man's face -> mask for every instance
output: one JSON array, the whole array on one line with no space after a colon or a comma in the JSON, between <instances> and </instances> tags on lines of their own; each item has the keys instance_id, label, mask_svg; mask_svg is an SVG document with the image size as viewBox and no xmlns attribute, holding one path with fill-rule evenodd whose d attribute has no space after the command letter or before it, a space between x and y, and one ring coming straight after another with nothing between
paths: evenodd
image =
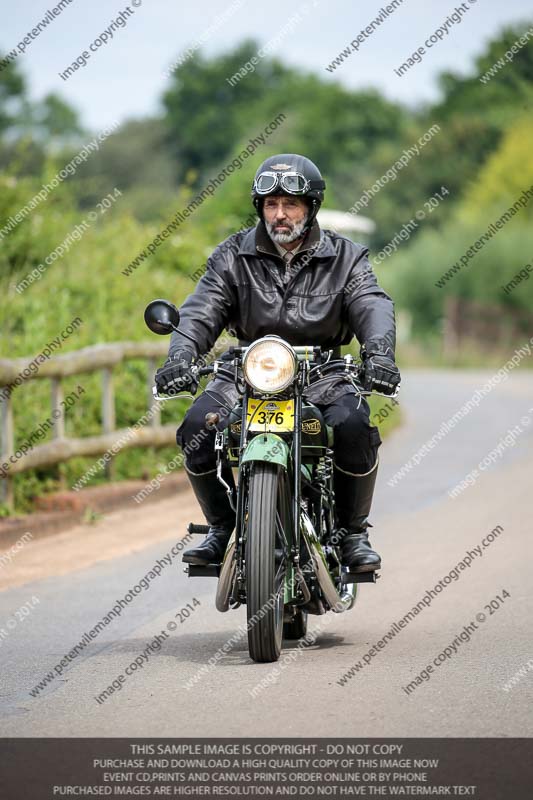
<instances>
[{"instance_id":1,"label":"man's face","mask_svg":"<svg viewBox=\"0 0 533 800\"><path fill-rule=\"evenodd\" d=\"M306 201L299 197L285 196L267 196L263 204L263 213L266 227L270 236L275 242L285 245L296 242L302 237L304 228L308 217L308 207Z\"/></svg>"}]
</instances>

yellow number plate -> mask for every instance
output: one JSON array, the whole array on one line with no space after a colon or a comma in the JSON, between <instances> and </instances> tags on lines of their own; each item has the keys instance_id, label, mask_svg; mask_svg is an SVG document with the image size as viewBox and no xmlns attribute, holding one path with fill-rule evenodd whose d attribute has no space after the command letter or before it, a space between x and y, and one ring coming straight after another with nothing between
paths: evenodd
<instances>
[{"instance_id":1,"label":"yellow number plate","mask_svg":"<svg viewBox=\"0 0 533 800\"><path fill-rule=\"evenodd\" d=\"M249 399L247 407L247 428L251 431L272 431L276 432L285 431L290 431L294 429L294 400L285 401Z\"/></svg>"}]
</instances>

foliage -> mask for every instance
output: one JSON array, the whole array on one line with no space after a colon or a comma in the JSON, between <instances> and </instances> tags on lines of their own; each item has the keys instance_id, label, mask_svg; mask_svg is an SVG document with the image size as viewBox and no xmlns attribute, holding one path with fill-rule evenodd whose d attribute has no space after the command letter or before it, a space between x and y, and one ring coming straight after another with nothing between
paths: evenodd
<instances>
[{"instance_id":1,"label":"foliage","mask_svg":"<svg viewBox=\"0 0 533 800\"><path fill-rule=\"evenodd\" d=\"M408 309L412 316L415 335L425 337L435 331L440 332L446 296L453 296L466 298L488 304L498 304L502 315L507 310L510 316L516 311L530 312L533 305L533 280L525 279L518 282L512 292L506 293L503 289L531 260L533 249L533 229L517 215L502 229L441 289L434 285L448 269L461 258L487 228L506 209L504 205L495 217L483 217L483 222L461 220L459 215L438 231L429 231L421 234L411 247L390 257L380 272L380 282L393 296L398 307Z\"/></svg>"},{"instance_id":2,"label":"foliage","mask_svg":"<svg viewBox=\"0 0 533 800\"><path fill-rule=\"evenodd\" d=\"M414 333L430 348L440 335L445 298L452 295L497 304L505 315L528 311L533 303L533 280L523 279L511 293L502 289L532 259L531 202L440 290L434 285L533 180L530 140L533 81L533 39L485 84L479 80L526 30L526 25L506 29L481 51L470 75L442 74L440 100L429 107L414 110L391 101L372 89L354 90L267 57L232 85L228 82L256 53L260 44L250 40L225 53L207 57L198 52L170 77L159 116L125 122L85 162L7 233L0 233L0 351L9 357L35 355L78 314L85 322L63 345L63 353L99 342L150 338L141 320L144 307L151 298L164 295L178 304L194 289L194 278L215 245L254 217L248 191L259 161L274 152L303 152L318 163L327 181L326 206L348 210L435 122L442 128L398 174L377 192L363 212L378 222L370 252L382 249L435 192L446 186L450 194L396 251L377 268L379 280L394 298L398 311L412 316ZM84 132L76 111L54 94L34 103L16 61L0 71L0 209L0 231L77 153L94 134ZM128 278L121 272L226 164L280 112L287 114L286 121ZM115 371L118 427L133 425L146 410L146 363L132 360ZM97 373L65 381L66 394L81 381L86 391L67 414L67 431L80 437L101 432L100 379ZM92 465L93 459L75 459L54 470L35 470L16 479L18 509L28 509L32 495L58 486L60 476L70 486ZM49 382L37 380L16 390L15 416L17 445L48 416ZM14 286L39 266L115 187L123 193L46 272L20 294ZM175 455L174 447L155 452L139 449L119 454L114 463L118 477L151 476ZM181 401L165 408L163 421L177 421L189 403Z\"/></svg>"},{"instance_id":3,"label":"foliage","mask_svg":"<svg viewBox=\"0 0 533 800\"><path fill-rule=\"evenodd\" d=\"M519 51L514 54L511 62L506 64L487 82L479 81L531 27L531 24L524 24L505 27L493 40L489 41L485 49L475 60L473 75L460 76L450 72L442 73L439 81L443 94L443 99L434 109L441 119L447 119L457 114L464 116L482 116L497 122L502 128L516 112L531 104L533 92L533 39L530 38L524 46L517 45Z\"/></svg>"},{"instance_id":4,"label":"foliage","mask_svg":"<svg viewBox=\"0 0 533 800\"><path fill-rule=\"evenodd\" d=\"M19 251L19 262L2 252L0 266L0 352L13 357L38 355L78 314L84 322L62 345L61 353L106 341L151 339L152 335L144 327L142 315L147 302L155 297L167 296L179 303L191 289L191 280L184 275L190 263L198 260L200 252L176 236L154 254L139 273L127 278L120 271L158 232L159 226L140 225L119 203L104 214L63 257L49 266L43 277L18 294L14 286L80 223L82 217L70 201L70 190L62 186L42 209L42 221L36 221L36 213L5 241L12 247L10 237L17 237L13 252ZM69 395L80 383L86 391L66 413L67 435L83 436L101 433L101 390L99 373L71 377L64 381L64 393ZM128 428L146 412L147 385L146 362L130 361L115 370L117 428ZM49 380L34 380L14 390L16 447L25 441L50 414ZM148 476L177 455L174 447L155 452L141 449L126 451L115 458L117 478ZM17 507L25 510L34 494L59 486L57 469L31 471L15 478ZM3 214L12 215L26 197L34 195L42 177L34 181L8 182L8 191L0 193ZM76 482L94 462L93 458L73 460L61 465L60 472L69 486ZM163 423L180 420L188 401L175 401L163 410ZM104 480L103 473L98 473L94 482Z\"/></svg>"},{"instance_id":5,"label":"foliage","mask_svg":"<svg viewBox=\"0 0 533 800\"><path fill-rule=\"evenodd\" d=\"M12 62L0 71L0 134L3 134L16 123L18 116L21 112L21 106L26 94L26 86L25 81L16 64ZM0 61L3 54L0 51Z\"/></svg>"},{"instance_id":6,"label":"foliage","mask_svg":"<svg viewBox=\"0 0 533 800\"><path fill-rule=\"evenodd\" d=\"M68 142L70 136L76 142L83 132L78 113L55 93L50 93L39 103L35 104L32 110L32 121L35 134L44 140L48 145L57 143L65 146Z\"/></svg>"},{"instance_id":7,"label":"foliage","mask_svg":"<svg viewBox=\"0 0 533 800\"><path fill-rule=\"evenodd\" d=\"M521 197L523 192L533 186L533 156L530 145L531 116L527 115L509 126L497 147L469 185L461 201L452 205L449 217L436 231L427 230L406 250L388 259L383 283L390 289L398 304L412 312L416 332L425 334L440 327L446 296L457 296L500 307L500 313L510 317L519 312L530 313L533 305L533 282L526 271L517 278L530 262L533 249L533 199L490 239L442 289L434 285L447 270L460 260L472 245ZM503 288L514 280L510 292Z\"/></svg>"},{"instance_id":8,"label":"foliage","mask_svg":"<svg viewBox=\"0 0 533 800\"><path fill-rule=\"evenodd\" d=\"M283 65L275 59L263 58L254 70L233 85L227 82L257 53L258 42L247 41L229 53L207 59L197 54L175 73L164 100L170 142L178 164L178 175L183 179L190 179L197 185L209 170L226 160L235 149L235 142L260 135L267 123L282 111L289 117L276 141L280 152L303 152L319 164L324 173L337 176L342 183L351 182L353 168L366 158L377 144L397 138L407 116L406 112L374 91L354 92L334 83Z\"/></svg>"},{"instance_id":9,"label":"foliage","mask_svg":"<svg viewBox=\"0 0 533 800\"><path fill-rule=\"evenodd\" d=\"M84 131L77 112L58 95L54 93L47 94L42 100L35 102L30 99L25 78L16 62L9 62L0 72L0 166L10 165L13 158L17 159L16 171L35 175L36 158L44 156L44 152L50 150L59 150L77 142ZM0 51L0 63L3 55Z\"/></svg>"},{"instance_id":10,"label":"foliage","mask_svg":"<svg viewBox=\"0 0 533 800\"><path fill-rule=\"evenodd\" d=\"M161 119L129 120L109 137L89 159L78 168L73 184L81 207L89 207L116 187L125 193L124 204L142 221L157 220L161 215L161 210L172 203L178 191L174 173L174 162L166 144L167 129Z\"/></svg>"},{"instance_id":11,"label":"foliage","mask_svg":"<svg viewBox=\"0 0 533 800\"><path fill-rule=\"evenodd\" d=\"M473 218L485 215L492 209L504 208L513 204L523 191L533 186L533 161L531 143L533 116L527 115L512 124L506 131L498 147L490 156L466 192L461 208L462 212ZM531 218L533 214L533 202L526 209L523 216Z\"/></svg>"}]
</instances>

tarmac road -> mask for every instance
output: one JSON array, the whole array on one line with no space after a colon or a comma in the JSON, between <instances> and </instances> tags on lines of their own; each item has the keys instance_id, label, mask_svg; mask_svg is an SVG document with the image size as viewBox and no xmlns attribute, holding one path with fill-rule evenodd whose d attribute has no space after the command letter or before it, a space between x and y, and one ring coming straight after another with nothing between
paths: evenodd
<instances>
[{"instance_id":1,"label":"tarmac road","mask_svg":"<svg viewBox=\"0 0 533 800\"><path fill-rule=\"evenodd\" d=\"M278 665L256 665L249 658L244 636L211 669L198 672L245 620L245 609L221 614L214 610L215 579L188 579L177 556L66 668L33 697L31 691L83 637L181 538L190 519L202 521L189 491L154 504L113 512L99 523L28 543L0 572L1 736L10 736L460 736L533 736L532 556L533 373L517 369L460 422L396 486L387 483L396 472L490 377L491 371L409 371L404 377L401 398L405 424L384 443L374 509L372 542L381 553L384 565L377 585L362 585L355 608L347 614L310 617L309 631L317 631L316 643L300 649L288 641ZM480 478L453 499L447 494L514 428L488 469L480 470ZM419 613L404 616L484 539L485 543L465 568L457 570ZM149 658L102 703L95 699L144 651ZM145 650L157 634L162 637L160 649ZM359 661L362 666L341 685L341 678ZM188 618L174 616L189 603L193 608ZM185 684L200 675L192 689ZM514 677L514 686L503 688Z\"/></svg>"}]
</instances>

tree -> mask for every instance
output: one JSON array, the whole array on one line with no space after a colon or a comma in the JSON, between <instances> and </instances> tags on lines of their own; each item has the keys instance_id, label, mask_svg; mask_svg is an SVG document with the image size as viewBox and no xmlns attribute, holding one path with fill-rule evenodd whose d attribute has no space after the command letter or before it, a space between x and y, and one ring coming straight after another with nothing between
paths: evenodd
<instances>
[{"instance_id":1,"label":"tree","mask_svg":"<svg viewBox=\"0 0 533 800\"><path fill-rule=\"evenodd\" d=\"M16 122L18 113L20 113L21 106L26 97L26 86L25 81L18 68L17 62L8 62L0 72L0 136ZM1 52L0 54L0 64L2 63Z\"/></svg>"},{"instance_id":2,"label":"tree","mask_svg":"<svg viewBox=\"0 0 533 800\"><path fill-rule=\"evenodd\" d=\"M468 188L462 208L464 212L477 218L485 216L496 208L504 209L505 205L512 205L522 195L523 191L533 186L533 156L531 146L531 135L533 120L532 115L526 115L507 129L498 148L492 153L479 173L475 182ZM529 203L521 216L531 219L533 202Z\"/></svg>"},{"instance_id":3,"label":"tree","mask_svg":"<svg viewBox=\"0 0 533 800\"><path fill-rule=\"evenodd\" d=\"M529 39L523 46L517 41L532 28L531 24L524 24L504 28L496 37L489 42L486 49L474 62L474 75L460 76L450 72L441 73L439 83L444 97L433 109L434 113L444 119L456 114L467 115L480 115L504 127L509 120L509 115L531 103L533 96L533 39ZM499 69L489 76L489 70L497 65L500 59ZM519 48L515 54L509 52L514 44ZM510 61L504 58L508 52Z\"/></svg>"},{"instance_id":4,"label":"tree","mask_svg":"<svg viewBox=\"0 0 533 800\"><path fill-rule=\"evenodd\" d=\"M125 123L106 139L84 164L79 167L73 183L81 205L91 207L105 195L116 187L125 193L120 205L130 208L138 219L147 220L159 216L161 209L169 205L176 193L175 164L166 142L167 128L161 119L150 118L142 120L131 120Z\"/></svg>"},{"instance_id":5,"label":"tree","mask_svg":"<svg viewBox=\"0 0 533 800\"><path fill-rule=\"evenodd\" d=\"M167 113L170 146L177 159L179 180L191 180L196 186L207 172L230 158L242 139L260 134L269 121L281 112L287 113L287 120L276 136L276 146L280 152L302 152L315 161L340 189L339 196L344 200L350 196L361 166L379 143L397 139L410 114L398 105L388 101L375 91L354 92L340 85L285 65L271 57L257 58L258 42L246 41L231 52L208 59L197 53L176 72L163 100Z\"/></svg>"},{"instance_id":6,"label":"tree","mask_svg":"<svg viewBox=\"0 0 533 800\"><path fill-rule=\"evenodd\" d=\"M228 81L256 55L258 44L252 41L246 41L231 52L207 60L198 52L174 73L170 87L163 97L163 102L167 115L169 147L176 159L178 176L181 181L192 171L192 179L197 181L199 176L222 161L246 127L258 105L258 99L272 91L279 92L288 71L280 65L267 59L262 60L254 70L230 85Z\"/></svg>"},{"instance_id":7,"label":"tree","mask_svg":"<svg viewBox=\"0 0 533 800\"><path fill-rule=\"evenodd\" d=\"M72 139L77 141L84 131L81 125L78 112L69 105L55 93L51 93L33 107L33 133L46 142L53 142L56 146L65 144Z\"/></svg>"}]
</instances>

